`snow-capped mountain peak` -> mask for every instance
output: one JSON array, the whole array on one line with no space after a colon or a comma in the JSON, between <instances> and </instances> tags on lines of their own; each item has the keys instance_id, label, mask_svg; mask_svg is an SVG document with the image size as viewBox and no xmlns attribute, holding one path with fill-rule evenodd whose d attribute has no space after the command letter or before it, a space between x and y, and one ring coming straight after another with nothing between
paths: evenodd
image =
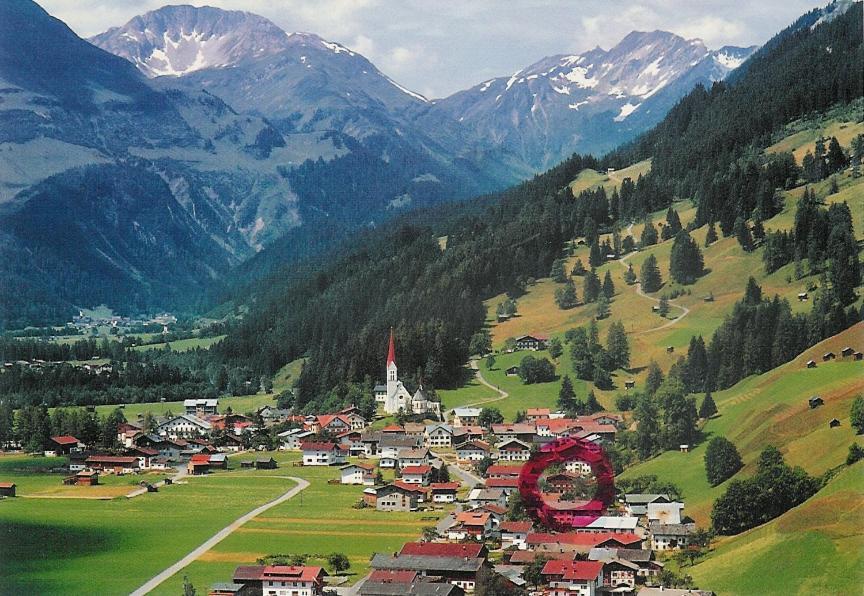
<instances>
[{"instance_id":1,"label":"snow-capped mountain peak","mask_svg":"<svg viewBox=\"0 0 864 596\"><path fill-rule=\"evenodd\" d=\"M229 11L208 7L196 7L185 5L169 6L135 17L122 27L111 29L90 39L92 43L130 61L149 77L170 75L177 76L208 68L232 66L241 60L275 54L289 47L289 36L272 22L262 17L241 11Z\"/></svg>"}]
</instances>

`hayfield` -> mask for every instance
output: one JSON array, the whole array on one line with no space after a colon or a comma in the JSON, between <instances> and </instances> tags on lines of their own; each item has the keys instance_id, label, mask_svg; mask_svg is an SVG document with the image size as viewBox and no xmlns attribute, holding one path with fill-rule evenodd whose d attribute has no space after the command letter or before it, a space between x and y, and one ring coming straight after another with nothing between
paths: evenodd
<instances>
[{"instance_id":1,"label":"hayfield","mask_svg":"<svg viewBox=\"0 0 864 596\"><path fill-rule=\"evenodd\" d=\"M864 463L860 462L851 467L844 469L813 497L775 520L737 536L721 540L705 560L685 570L702 586L708 586L719 594L739 595L764 594L859 594L864 581Z\"/></svg>"}]
</instances>

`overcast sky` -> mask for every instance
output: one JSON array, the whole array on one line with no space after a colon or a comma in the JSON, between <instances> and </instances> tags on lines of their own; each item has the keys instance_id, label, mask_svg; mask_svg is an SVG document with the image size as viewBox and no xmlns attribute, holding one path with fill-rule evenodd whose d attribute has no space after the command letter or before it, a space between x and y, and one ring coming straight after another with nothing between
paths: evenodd
<instances>
[{"instance_id":1,"label":"overcast sky","mask_svg":"<svg viewBox=\"0 0 864 596\"><path fill-rule=\"evenodd\" d=\"M608 49L630 31L668 30L688 38L699 37L712 49L725 45L760 45L807 10L828 3L803 0L647 0L637 2L625 0L223 0L189 1L185 4L206 5L253 12L268 18L287 31L309 31L358 51L400 83L429 97L442 97L495 76L509 75L547 55L579 52L598 46ZM131 17L167 4L184 4L167 0L37 0L48 12L66 22L79 35L87 37L127 22Z\"/></svg>"}]
</instances>

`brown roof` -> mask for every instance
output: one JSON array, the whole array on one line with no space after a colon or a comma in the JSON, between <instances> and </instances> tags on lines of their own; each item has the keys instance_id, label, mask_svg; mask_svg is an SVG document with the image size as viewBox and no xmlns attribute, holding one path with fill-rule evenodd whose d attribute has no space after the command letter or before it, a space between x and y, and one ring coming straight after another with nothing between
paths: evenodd
<instances>
[{"instance_id":1,"label":"brown roof","mask_svg":"<svg viewBox=\"0 0 864 596\"><path fill-rule=\"evenodd\" d=\"M470 544L421 542L409 542L404 544L399 554L402 555L419 555L445 557L461 557L474 558L483 556L485 549L484 544Z\"/></svg>"},{"instance_id":2,"label":"brown roof","mask_svg":"<svg viewBox=\"0 0 864 596\"><path fill-rule=\"evenodd\" d=\"M97 455L92 455L86 459L86 463L116 464L132 464L138 461L136 457L128 456L119 456Z\"/></svg>"},{"instance_id":3,"label":"brown roof","mask_svg":"<svg viewBox=\"0 0 864 596\"><path fill-rule=\"evenodd\" d=\"M60 445L77 445L79 442L79 440L73 436L68 435L59 436L51 437L52 441Z\"/></svg>"},{"instance_id":4,"label":"brown roof","mask_svg":"<svg viewBox=\"0 0 864 596\"><path fill-rule=\"evenodd\" d=\"M380 569L376 570L373 570L367 581L372 582L410 584L415 580L417 574L413 571L403 570L391 570Z\"/></svg>"},{"instance_id":5,"label":"brown roof","mask_svg":"<svg viewBox=\"0 0 864 596\"><path fill-rule=\"evenodd\" d=\"M500 523L500 529L505 532L528 533L532 528L534 524L530 521L505 521Z\"/></svg>"},{"instance_id":6,"label":"brown roof","mask_svg":"<svg viewBox=\"0 0 864 596\"><path fill-rule=\"evenodd\" d=\"M9 482L0 482L0 488L6 489L15 487L16 485L15 483Z\"/></svg>"},{"instance_id":7,"label":"brown roof","mask_svg":"<svg viewBox=\"0 0 864 596\"><path fill-rule=\"evenodd\" d=\"M335 445L333 443L325 442L305 442L301 443L300 447L302 451L331 451L335 449Z\"/></svg>"}]
</instances>

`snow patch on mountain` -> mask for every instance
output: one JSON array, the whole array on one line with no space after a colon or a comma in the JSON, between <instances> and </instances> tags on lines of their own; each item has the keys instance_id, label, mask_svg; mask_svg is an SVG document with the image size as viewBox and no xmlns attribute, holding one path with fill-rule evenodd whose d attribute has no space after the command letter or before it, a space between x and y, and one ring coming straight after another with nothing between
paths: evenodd
<instances>
[{"instance_id":1,"label":"snow patch on mountain","mask_svg":"<svg viewBox=\"0 0 864 596\"><path fill-rule=\"evenodd\" d=\"M631 104L629 102L620 107L620 113L614 119L615 122L621 122L639 108L641 104Z\"/></svg>"}]
</instances>

